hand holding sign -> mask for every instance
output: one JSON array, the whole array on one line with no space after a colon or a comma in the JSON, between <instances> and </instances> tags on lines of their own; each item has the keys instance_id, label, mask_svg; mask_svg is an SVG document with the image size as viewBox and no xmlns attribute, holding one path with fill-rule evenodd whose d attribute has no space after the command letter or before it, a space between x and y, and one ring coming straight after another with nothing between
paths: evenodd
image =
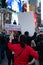
<instances>
[{"instance_id":1,"label":"hand holding sign","mask_svg":"<svg viewBox=\"0 0 43 65\"><path fill-rule=\"evenodd\" d=\"M14 40L13 32L12 32L9 38L10 40L11 43L13 38Z\"/></svg>"}]
</instances>

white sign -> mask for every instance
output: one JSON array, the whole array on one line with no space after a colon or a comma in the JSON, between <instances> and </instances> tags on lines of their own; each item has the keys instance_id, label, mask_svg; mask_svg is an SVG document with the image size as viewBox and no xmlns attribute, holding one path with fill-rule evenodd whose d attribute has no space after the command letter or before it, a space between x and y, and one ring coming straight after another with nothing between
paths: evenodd
<instances>
[{"instance_id":1,"label":"white sign","mask_svg":"<svg viewBox=\"0 0 43 65\"><path fill-rule=\"evenodd\" d=\"M5 30L10 30L21 31L21 26L19 25L9 24L5 24Z\"/></svg>"},{"instance_id":2,"label":"white sign","mask_svg":"<svg viewBox=\"0 0 43 65\"><path fill-rule=\"evenodd\" d=\"M28 31L31 36L33 35L35 30L34 21L34 13L32 12L26 12L18 14L18 19L19 23L21 26L21 30L24 35L25 30L26 31Z\"/></svg>"}]
</instances>

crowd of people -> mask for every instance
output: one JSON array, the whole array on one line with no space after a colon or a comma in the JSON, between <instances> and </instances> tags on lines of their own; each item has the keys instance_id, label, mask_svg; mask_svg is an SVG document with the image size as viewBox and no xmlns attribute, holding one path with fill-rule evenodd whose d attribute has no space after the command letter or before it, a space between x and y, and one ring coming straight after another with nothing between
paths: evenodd
<instances>
[{"instance_id":1,"label":"crowd of people","mask_svg":"<svg viewBox=\"0 0 43 65\"><path fill-rule=\"evenodd\" d=\"M22 31L18 31L15 35L15 33L11 34L13 33L9 34L8 34L4 32L0 32L0 65L5 57L5 52L6 54L6 56L8 61L8 65L11 65L12 62L12 65L35 65L35 60L39 60L40 65L42 65L43 57L43 41L42 43L43 37L41 39L40 35L37 35L36 31L33 36L29 36L29 32L27 31L25 31L23 35L21 32Z\"/></svg>"}]
</instances>

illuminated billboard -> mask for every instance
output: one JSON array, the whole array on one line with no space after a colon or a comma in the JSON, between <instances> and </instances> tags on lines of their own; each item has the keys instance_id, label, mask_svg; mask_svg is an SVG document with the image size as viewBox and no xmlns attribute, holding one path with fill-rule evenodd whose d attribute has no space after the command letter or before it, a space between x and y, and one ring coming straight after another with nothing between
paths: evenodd
<instances>
[{"instance_id":1,"label":"illuminated billboard","mask_svg":"<svg viewBox=\"0 0 43 65\"><path fill-rule=\"evenodd\" d=\"M21 12L22 11L21 0L8 0L7 3L7 8L11 9L12 10L17 12Z\"/></svg>"},{"instance_id":2,"label":"illuminated billboard","mask_svg":"<svg viewBox=\"0 0 43 65\"><path fill-rule=\"evenodd\" d=\"M23 2L27 4L28 4L28 0L6 0L7 2L7 8L8 8L14 11L18 12L22 12L22 8Z\"/></svg>"},{"instance_id":3,"label":"illuminated billboard","mask_svg":"<svg viewBox=\"0 0 43 65\"><path fill-rule=\"evenodd\" d=\"M17 24L18 24L18 13L22 12L22 10L23 2L27 4L28 2L28 0L6 0L7 2L7 8L13 10L12 13L11 21L12 25L15 19Z\"/></svg>"}]
</instances>

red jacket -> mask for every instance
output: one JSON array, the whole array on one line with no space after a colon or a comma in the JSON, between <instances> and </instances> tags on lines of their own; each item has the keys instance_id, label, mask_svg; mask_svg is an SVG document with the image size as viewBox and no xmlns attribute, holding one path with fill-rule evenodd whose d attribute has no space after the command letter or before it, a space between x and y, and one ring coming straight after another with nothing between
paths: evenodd
<instances>
[{"instance_id":1,"label":"red jacket","mask_svg":"<svg viewBox=\"0 0 43 65\"><path fill-rule=\"evenodd\" d=\"M30 55L33 56L35 59L38 59L39 56L38 53L35 50L33 50L33 48L31 48L31 47L26 45L26 47L24 49L21 47L20 44L13 44L10 42L8 43L8 46L11 51L14 51L14 65L27 65L28 64L28 60L29 60ZM22 53L19 55L19 53L22 51ZM22 50L23 50L23 51ZM19 55L19 56L18 55Z\"/></svg>"}]
</instances>

